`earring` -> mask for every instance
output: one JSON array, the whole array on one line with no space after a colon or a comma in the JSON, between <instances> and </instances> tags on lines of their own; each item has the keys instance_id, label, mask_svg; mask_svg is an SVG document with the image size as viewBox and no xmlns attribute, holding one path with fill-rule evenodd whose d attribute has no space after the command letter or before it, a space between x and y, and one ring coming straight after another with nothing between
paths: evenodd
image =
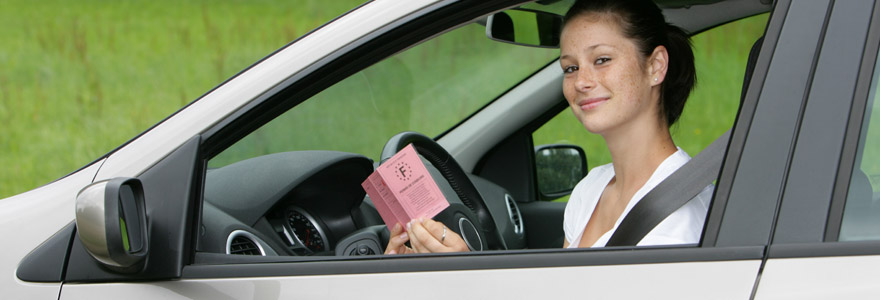
<instances>
[{"instance_id":1,"label":"earring","mask_svg":"<svg viewBox=\"0 0 880 300\"><path fill-rule=\"evenodd\" d=\"M654 80L655 82L658 81L658 78L655 77Z\"/></svg>"}]
</instances>

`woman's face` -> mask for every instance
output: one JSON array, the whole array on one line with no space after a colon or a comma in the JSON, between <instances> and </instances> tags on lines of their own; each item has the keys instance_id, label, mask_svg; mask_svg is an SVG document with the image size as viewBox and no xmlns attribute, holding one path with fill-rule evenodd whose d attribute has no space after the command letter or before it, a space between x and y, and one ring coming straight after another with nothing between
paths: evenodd
<instances>
[{"instance_id":1,"label":"woman's face","mask_svg":"<svg viewBox=\"0 0 880 300\"><path fill-rule=\"evenodd\" d=\"M563 89L564 95L576 117L588 131L605 136L617 132L623 133L641 128L639 124L647 126L656 126L659 118L659 84L663 79L659 78L655 81L652 75L651 65L647 63L634 42L623 35L618 25L607 18L589 14L570 20L563 30L561 38L561 66L564 72ZM657 90L651 91L656 84Z\"/></svg>"}]
</instances>

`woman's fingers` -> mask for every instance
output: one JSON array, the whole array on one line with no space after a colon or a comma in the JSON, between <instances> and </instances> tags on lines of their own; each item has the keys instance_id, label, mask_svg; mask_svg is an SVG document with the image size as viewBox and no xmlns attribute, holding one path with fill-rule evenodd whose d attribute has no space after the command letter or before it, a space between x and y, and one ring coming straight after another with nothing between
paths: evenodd
<instances>
[{"instance_id":1,"label":"woman's fingers","mask_svg":"<svg viewBox=\"0 0 880 300\"><path fill-rule=\"evenodd\" d=\"M431 238L429 234L420 229L421 227L420 223L414 219L407 223L407 231L410 236L410 244L414 252L419 253L430 253L431 251L426 248L423 244L424 240Z\"/></svg>"},{"instance_id":2,"label":"woman's fingers","mask_svg":"<svg viewBox=\"0 0 880 300\"><path fill-rule=\"evenodd\" d=\"M468 247L464 241L459 235L447 228L444 224L428 219L421 219L411 221L408 229L411 236L411 242L414 251L421 253L428 253L468 251Z\"/></svg>"},{"instance_id":3,"label":"woman's fingers","mask_svg":"<svg viewBox=\"0 0 880 300\"><path fill-rule=\"evenodd\" d=\"M390 230L391 237L385 251L385 254L424 253L453 252L469 251L468 246L460 236L448 228L442 223L430 219L422 218L412 220L404 226L397 224ZM408 240L412 248L405 245Z\"/></svg>"},{"instance_id":4,"label":"woman's fingers","mask_svg":"<svg viewBox=\"0 0 880 300\"><path fill-rule=\"evenodd\" d=\"M394 225L394 227L389 231L391 232L389 242L385 250L384 254L400 254L411 253L405 245L405 243L409 240L408 233L404 231L403 227L399 223Z\"/></svg>"},{"instance_id":5,"label":"woman's fingers","mask_svg":"<svg viewBox=\"0 0 880 300\"><path fill-rule=\"evenodd\" d=\"M423 223L428 230L437 238L437 242L442 246L443 252L461 252L470 251L467 245L460 235L448 228L443 223L428 219L424 219ZM445 238L444 234L445 231Z\"/></svg>"},{"instance_id":6,"label":"woman's fingers","mask_svg":"<svg viewBox=\"0 0 880 300\"><path fill-rule=\"evenodd\" d=\"M443 252L450 252L450 250L439 241L445 237L442 236L444 225L441 223L431 220L420 219L422 220L413 220L411 223L412 225L410 230L414 236L417 236L419 247L415 249L420 252L428 252L432 253ZM448 230L447 231L447 235L449 235Z\"/></svg>"}]
</instances>

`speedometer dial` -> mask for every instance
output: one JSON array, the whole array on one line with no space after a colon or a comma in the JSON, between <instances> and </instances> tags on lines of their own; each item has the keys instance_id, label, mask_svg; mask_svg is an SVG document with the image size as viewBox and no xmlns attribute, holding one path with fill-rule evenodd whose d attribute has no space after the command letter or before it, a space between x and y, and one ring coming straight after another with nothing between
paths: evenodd
<instances>
[{"instance_id":1,"label":"speedometer dial","mask_svg":"<svg viewBox=\"0 0 880 300\"><path fill-rule=\"evenodd\" d=\"M323 232L310 215L301 209L289 210L287 217L287 221L295 238L306 248L312 252L321 252L326 250L326 239Z\"/></svg>"}]
</instances>

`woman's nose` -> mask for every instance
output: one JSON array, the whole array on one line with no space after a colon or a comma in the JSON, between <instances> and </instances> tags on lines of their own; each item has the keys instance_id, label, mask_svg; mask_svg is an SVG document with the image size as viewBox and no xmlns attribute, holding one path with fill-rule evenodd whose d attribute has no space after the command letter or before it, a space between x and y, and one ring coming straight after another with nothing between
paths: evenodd
<instances>
[{"instance_id":1,"label":"woman's nose","mask_svg":"<svg viewBox=\"0 0 880 300\"><path fill-rule=\"evenodd\" d=\"M595 83L592 72L588 70L584 69L580 69L576 71L577 77L576 76L575 86L577 90L583 92L588 91L594 87Z\"/></svg>"}]
</instances>

